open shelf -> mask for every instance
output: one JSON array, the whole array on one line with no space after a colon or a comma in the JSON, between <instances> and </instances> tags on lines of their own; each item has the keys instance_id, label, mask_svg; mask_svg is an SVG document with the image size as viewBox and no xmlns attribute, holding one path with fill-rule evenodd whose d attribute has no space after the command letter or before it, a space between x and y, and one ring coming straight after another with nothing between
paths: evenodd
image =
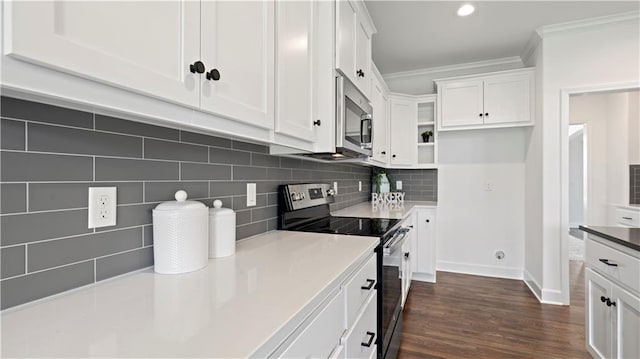
<instances>
[{"instance_id":1,"label":"open shelf","mask_svg":"<svg viewBox=\"0 0 640 359\"><path fill-rule=\"evenodd\" d=\"M422 126L434 126L435 124L435 122L433 121L428 121L424 122L418 122L418 124L417 125L421 127Z\"/></svg>"},{"instance_id":2,"label":"open shelf","mask_svg":"<svg viewBox=\"0 0 640 359\"><path fill-rule=\"evenodd\" d=\"M419 147L428 146L434 146L435 144L434 142L430 142L426 143L423 142L419 143L418 144Z\"/></svg>"}]
</instances>

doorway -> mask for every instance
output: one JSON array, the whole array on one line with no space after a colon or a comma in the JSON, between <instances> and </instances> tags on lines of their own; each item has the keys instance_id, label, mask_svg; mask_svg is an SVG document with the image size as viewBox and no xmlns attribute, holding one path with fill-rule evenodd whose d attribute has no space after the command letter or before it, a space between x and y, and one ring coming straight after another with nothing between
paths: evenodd
<instances>
[{"instance_id":1,"label":"doorway","mask_svg":"<svg viewBox=\"0 0 640 359\"><path fill-rule=\"evenodd\" d=\"M586 124L569 124L569 221L569 239L568 243L569 255L569 260L584 261L584 245L583 232L578 227L584 224L585 213L588 209L587 176L587 157Z\"/></svg>"}]
</instances>

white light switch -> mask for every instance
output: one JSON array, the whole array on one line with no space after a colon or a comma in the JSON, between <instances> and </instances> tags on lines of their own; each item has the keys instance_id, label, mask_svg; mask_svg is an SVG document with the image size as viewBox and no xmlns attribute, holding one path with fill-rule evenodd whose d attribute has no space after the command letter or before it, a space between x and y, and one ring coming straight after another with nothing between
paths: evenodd
<instances>
[{"instance_id":1,"label":"white light switch","mask_svg":"<svg viewBox=\"0 0 640 359\"><path fill-rule=\"evenodd\" d=\"M117 225L116 224L117 200L117 187L89 187L88 194L88 228L97 228Z\"/></svg>"},{"instance_id":2,"label":"white light switch","mask_svg":"<svg viewBox=\"0 0 640 359\"><path fill-rule=\"evenodd\" d=\"M336 181L334 182L333 183L334 195L337 195L338 193L338 182Z\"/></svg>"},{"instance_id":3,"label":"white light switch","mask_svg":"<svg viewBox=\"0 0 640 359\"><path fill-rule=\"evenodd\" d=\"M358 181L358 191L362 191L362 182L360 181Z\"/></svg>"},{"instance_id":4,"label":"white light switch","mask_svg":"<svg viewBox=\"0 0 640 359\"><path fill-rule=\"evenodd\" d=\"M396 181L396 189L398 190L402 190L402 181L398 181L400 180Z\"/></svg>"},{"instance_id":5,"label":"white light switch","mask_svg":"<svg viewBox=\"0 0 640 359\"><path fill-rule=\"evenodd\" d=\"M247 183L247 207L254 206L256 206L256 184L254 183Z\"/></svg>"}]
</instances>

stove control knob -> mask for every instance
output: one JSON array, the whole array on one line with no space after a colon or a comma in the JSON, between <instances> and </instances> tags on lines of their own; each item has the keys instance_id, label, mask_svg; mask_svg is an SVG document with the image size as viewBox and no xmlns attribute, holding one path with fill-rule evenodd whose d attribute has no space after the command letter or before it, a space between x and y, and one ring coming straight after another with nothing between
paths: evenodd
<instances>
[{"instance_id":1,"label":"stove control knob","mask_svg":"<svg viewBox=\"0 0 640 359\"><path fill-rule=\"evenodd\" d=\"M334 196L335 192L334 189L328 189L327 192L327 196Z\"/></svg>"},{"instance_id":2,"label":"stove control knob","mask_svg":"<svg viewBox=\"0 0 640 359\"><path fill-rule=\"evenodd\" d=\"M300 194L300 199L303 200L306 198L305 193L303 192L301 193Z\"/></svg>"},{"instance_id":3,"label":"stove control knob","mask_svg":"<svg viewBox=\"0 0 640 359\"><path fill-rule=\"evenodd\" d=\"M299 194L295 192L293 192L292 191L291 196L292 201L296 201L299 200Z\"/></svg>"}]
</instances>

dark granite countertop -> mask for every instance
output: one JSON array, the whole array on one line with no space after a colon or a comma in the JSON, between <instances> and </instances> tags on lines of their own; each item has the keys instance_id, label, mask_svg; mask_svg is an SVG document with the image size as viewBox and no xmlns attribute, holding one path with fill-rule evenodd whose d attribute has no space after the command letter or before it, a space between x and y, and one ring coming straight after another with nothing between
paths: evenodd
<instances>
[{"instance_id":1,"label":"dark granite countertop","mask_svg":"<svg viewBox=\"0 0 640 359\"><path fill-rule=\"evenodd\" d=\"M635 250L640 251L640 228L631 228L607 226L581 226L578 228L586 232L600 237L630 248Z\"/></svg>"}]
</instances>

